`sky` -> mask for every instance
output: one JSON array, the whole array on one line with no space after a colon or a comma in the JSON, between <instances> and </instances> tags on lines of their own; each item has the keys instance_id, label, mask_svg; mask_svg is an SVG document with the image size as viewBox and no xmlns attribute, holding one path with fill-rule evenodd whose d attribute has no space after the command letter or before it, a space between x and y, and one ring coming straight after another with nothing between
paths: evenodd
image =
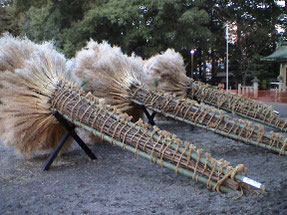
<instances>
[{"instance_id":1,"label":"sky","mask_svg":"<svg viewBox=\"0 0 287 215\"><path fill-rule=\"evenodd\" d=\"M285 1L276 1L278 5L283 6L285 6Z\"/></svg>"}]
</instances>

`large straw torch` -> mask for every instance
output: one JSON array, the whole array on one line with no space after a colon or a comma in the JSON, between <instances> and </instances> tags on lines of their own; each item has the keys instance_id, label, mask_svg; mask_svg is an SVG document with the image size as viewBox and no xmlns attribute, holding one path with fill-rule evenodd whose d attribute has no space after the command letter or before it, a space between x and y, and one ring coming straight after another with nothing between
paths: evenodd
<instances>
[{"instance_id":1,"label":"large straw torch","mask_svg":"<svg viewBox=\"0 0 287 215\"><path fill-rule=\"evenodd\" d=\"M228 162L212 158L210 154L204 153L202 149L197 149L189 143L184 143L174 135L155 127L152 129L140 120L134 123L130 121L130 117L120 112L114 107L102 103L90 93L86 93L76 85L68 80L65 74L65 58L55 51L51 43L47 43L40 45L33 44L27 39L16 38L6 35L0 39L1 60L0 64L2 69L0 76L0 83L1 87L0 94L1 101L0 114L1 129L0 133L2 141L17 148L21 153L32 153L40 150L53 149L59 138L63 136L64 127L53 117L53 111L58 111L66 120L99 136L110 143L132 152L161 166L175 171L207 185L207 187L219 192L228 192L234 190L252 191L265 189L264 185L242 175L248 170L244 165L239 165L235 168L228 166Z\"/></svg>"},{"instance_id":2,"label":"large straw torch","mask_svg":"<svg viewBox=\"0 0 287 215\"><path fill-rule=\"evenodd\" d=\"M119 109L137 118L138 120L143 106L155 112L166 116L213 132L226 137L248 144L255 145L280 154L287 155L285 149L287 145L287 141L282 135L271 132L267 133L262 126L252 123L248 121L230 117L219 110L205 105L201 105L196 102L185 97L190 81L181 71L183 67L177 66L176 62L178 55L172 51L167 52L169 57L164 56L164 60L151 61L146 63L144 67L135 57L131 57L124 55L118 47L111 47L108 43L104 42L100 44L91 40L85 48L77 53L75 66L72 73L76 81L83 86L86 91L90 91L99 98L102 98L104 103L114 105Z\"/></svg>"}]
</instances>

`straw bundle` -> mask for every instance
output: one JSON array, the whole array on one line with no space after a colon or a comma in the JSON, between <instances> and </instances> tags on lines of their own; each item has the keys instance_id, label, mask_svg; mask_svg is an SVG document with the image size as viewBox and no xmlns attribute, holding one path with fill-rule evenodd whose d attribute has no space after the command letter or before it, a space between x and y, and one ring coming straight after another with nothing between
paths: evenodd
<instances>
[{"instance_id":1,"label":"straw bundle","mask_svg":"<svg viewBox=\"0 0 287 215\"><path fill-rule=\"evenodd\" d=\"M275 114L271 105L267 105L261 102L254 100L242 97L242 96L216 89L212 88L205 84L198 82L193 82L191 89L188 94L188 97L195 98L197 101L201 101L209 105L211 105L228 112L237 114L237 115L245 117L249 119L269 126L280 130L286 133L287 131L287 121L283 119L279 116Z\"/></svg>"},{"instance_id":2,"label":"straw bundle","mask_svg":"<svg viewBox=\"0 0 287 215\"><path fill-rule=\"evenodd\" d=\"M13 72L17 69L22 69L24 66L26 61L30 58L33 53L38 47L38 45L34 44L29 40L26 38L20 39L14 38L10 35L8 34L4 34L0 41L0 71L4 71L9 70L7 71Z\"/></svg>"},{"instance_id":3,"label":"straw bundle","mask_svg":"<svg viewBox=\"0 0 287 215\"><path fill-rule=\"evenodd\" d=\"M85 93L74 84L65 80L65 62L63 58L55 53L56 52L45 47L38 48L37 54L26 63L22 70L15 70L15 74L8 71L0 74L1 83L5 87L1 89L0 94L4 101L3 105L0 109L0 114L5 117L1 119L1 123L5 123L11 130L8 136L1 133L2 140L9 142L17 142L16 146L23 152L40 150L52 147L52 139L56 142L59 132L56 128L59 126L58 122L53 118L52 113L55 109L59 112L69 121L103 138L107 141L133 152L142 157L150 160L161 166L172 169L177 172L188 176L197 181L204 183L210 188L219 192L227 192L234 190L252 191L252 188L247 185L251 179L241 175L240 173L246 173L248 169L243 165L239 165L235 168L228 166L228 162L212 158L210 154L205 153L200 149L196 150L194 146L188 143L183 144L179 138L167 132L161 131L156 127L152 130L140 120L135 123L132 123L129 116L121 113L115 108L99 102L99 100L90 93ZM254 187L264 190L265 188L262 184L252 181ZM14 98L11 102L9 100L13 94Z\"/></svg>"},{"instance_id":4,"label":"straw bundle","mask_svg":"<svg viewBox=\"0 0 287 215\"><path fill-rule=\"evenodd\" d=\"M130 119L134 122L143 117L143 111L136 104L132 103L123 96L127 92L121 87L122 83L127 85L130 81L125 77L132 77L133 81L141 78L142 68L138 60L124 55L119 47L112 47L105 41L99 44L91 39L88 43L86 47L76 54L75 64L71 72L73 80L78 84L82 86L85 91L90 91L94 95L102 99L103 103L116 106L119 110L125 112L134 118ZM82 139L88 143L94 144L103 141L92 134L82 129L77 129L77 132ZM122 72L118 72L119 69ZM128 75L125 74L126 71Z\"/></svg>"},{"instance_id":5,"label":"straw bundle","mask_svg":"<svg viewBox=\"0 0 287 215\"><path fill-rule=\"evenodd\" d=\"M285 149L287 145L287 141L281 136L277 134L267 134L261 126L254 125L250 122L229 117L216 109L200 105L188 99L182 99L184 93L177 92L188 92L185 88L190 80L184 76L183 67L175 66L176 62L183 61L179 54L175 54L173 50L169 50L158 60L147 62L144 69L145 75L140 77L135 75L136 72L141 72L140 69L132 70L130 62L134 63L134 58L129 58L121 53L118 48L113 48L107 44L108 43L98 44L92 41L93 49L89 49L91 41L88 45L87 50L79 52L77 56L83 56L82 52L94 57L94 60L90 59L88 61L81 62L86 58L76 57L76 64L81 65L82 76L89 77L89 80L82 80L88 86L94 87L95 92L105 92L105 101L117 101L116 105L125 110L125 105L132 104L144 105L148 108L167 117L182 121L211 131L220 135L234 139L242 142L248 144L256 145L281 154L286 154ZM164 94L155 88L164 88L165 90L174 92L174 95ZM150 84L152 90L141 84L141 79ZM164 73L159 72L164 70L165 66L170 69ZM181 83L177 85L172 85L175 81ZM106 83L104 89L102 89L102 83ZM101 67L97 67L93 65L101 65ZM75 75L80 79L76 71ZM104 60L99 59L104 56ZM108 56L113 56L109 59L108 60ZM110 68L108 69L100 69L102 68ZM101 49L106 50L101 52ZM156 81L159 84L155 85ZM105 48L109 46L109 49Z\"/></svg>"},{"instance_id":6,"label":"straw bundle","mask_svg":"<svg viewBox=\"0 0 287 215\"><path fill-rule=\"evenodd\" d=\"M181 55L177 53L172 49L168 49L167 51L160 55L151 58L144 63L143 69L142 82L148 86L152 88L156 88L166 92L174 93L177 96L182 97L186 97L188 88L191 84L191 80L185 75L185 69L183 59Z\"/></svg>"},{"instance_id":7,"label":"straw bundle","mask_svg":"<svg viewBox=\"0 0 287 215\"><path fill-rule=\"evenodd\" d=\"M84 48L76 54L76 60L74 69L72 73L74 81L81 85L85 91L89 91L99 98L102 98L104 103L116 106L120 110L126 112L130 115L132 115L135 121L142 117L142 113L139 108L128 100L124 95L126 91L120 87L123 85L129 85L131 80L139 80L143 69L136 59L124 55L119 47L112 47L106 42L99 44L91 39L85 48Z\"/></svg>"},{"instance_id":8,"label":"straw bundle","mask_svg":"<svg viewBox=\"0 0 287 215\"><path fill-rule=\"evenodd\" d=\"M53 116L49 108L48 102L53 89L49 88L50 82L56 82L53 80L47 80L45 77L47 72L53 78L52 73L55 75L61 72L65 67L65 61L64 57L53 49L53 44L47 43L40 45L35 44L26 38L15 38L7 34L0 39L0 52L1 56L0 67L2 71L0 82L0 97L3 104L0 106L1 118L0 128L1 136L1 140L8 145L14 145L20 152L31 156L34 151L39 150L48 150L54 148L63 135L67 131L57 121ZM39 87L38 82L43 84ZM50 58L46 58L47 54ZM44 84L42 80L46 81Z\"/></svg>"},{"instance_id":9,"label":"straw bundle","mask_svg":"<svg viewBox=\"0 0 287 215\"><path fill-rule=\"evenodd\" d=\"M185 72L184 63L181 55L173 50L169 49L166 52L153 56L145 62L144 69L144 74L143 76L148 78L143 79L144 83L151 87L156 87L164 91L186 96L199 102L203 102L207 104L234 114L245 117L251 120L276 128L280 129L285 132L287 132L287 121L274 114L272 106L267 105L261 102L245 98L240 95L238 95L220 90L203 83L190 79L185 76ZM156 86L152 84L152 80L160 80L157 82L163 82ZM158 77L165 76L165 79Z\"/></svg>"},{"instance_id":10,"label":"straw bundle","mask_svg":"<svg viewBox=\"0 0 287 215\"><path fill-rule=\"evenodd\" d=\"M187 99L178 99L177 97L164 93L148 89L143 85L134 85L130 87L130 96L132 101L140 105L144 105L148 108L167 117L175 119L213 132L218 134L247 144L251 144L255 146L258 146L283 155L287 155L286 146L287 148L287 138L279 134L273 132L267 133L261 125L254 124L249 121L231 117L227 115L223 114L223 112L217 109L209 107L205 105L200 105L195 101Z\"/></svg>"},{"instance_id":11,"label":"straw bundle","mask_svg":"<svg viewBox=\"0 0 287 215\"><path fill-rule=\"evenodd\" d=\"M238 190L242 189L246 191L252 191L248 185L243 183L245 177L241 175L236 177L236 174L247 173L247 168L243 165L239 165L235 168L230 167L228 162L223 160L216 160L207 153L203 153L203 149L198 149L190 143L184 143L174 135L166 131L162 131L156 127L151 130L148 124L145 124L140 120L135 123L130 122L131 117L126 114L120 113L116 108L99 102L99 100L90 93L85 94L82 90L78 89L76 85L62 81L58 86L51 100L51 109L56 110L63 114L65 118L77 125L87 130L113 144L117 145L153 162L163 167L167 167L179 173L186 175L194 180L199 181L206 184L208 188L218 192L228 192L232 190ZM257 189L265 190L264 186L260 184Z\"/></svg>"}]
</instances>

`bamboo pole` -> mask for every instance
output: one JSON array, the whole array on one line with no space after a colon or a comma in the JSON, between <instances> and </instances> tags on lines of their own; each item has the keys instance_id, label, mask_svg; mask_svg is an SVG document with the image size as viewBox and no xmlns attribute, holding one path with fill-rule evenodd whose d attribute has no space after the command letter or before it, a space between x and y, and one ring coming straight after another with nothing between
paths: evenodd
<instances>
[{"instance_id":1,"label":"bamboo pole","mask_svg":"<svg viewBox=\"0 0 287 215\"><path fill-rule=\"evenodd\" d=\"M259 133L253 129L253 131L247 139L247 132L249 132L248 128L240 123L237 125L233 119L228 119L228 122L224 121L219 121L223 127L227 122L231 126L235 125L240 132L239 134L235 133L231 133L230 130L227 132L220 128L220 126L212 127L210 126L202 120L201 121L197 120L198 121L189 120L185 113L185 117L181 117L184 111L179 111L177 115L174 114L174 110L166 108L167 109L160 109L156 107L166 107L166 104L174 103L175 106L179 107L183 107L186 101L176 99L171 96L158 93L158 92L146 89L142 86L134 85L132 89L131 101L139 105L145 105L149 109L156 112L164 115L167 117L193 125L200 128L208 130L226 137L248 144L264 148L271 151L276 152L283 155L287 155L287 151L285 151L286 144L286 140L282 135L282 139L279 142L281 146L280 148L273 143L277 141L276 137L273 137L269 134L263 131L263 133ZM187 105L191 113L195 113L200 110L199 106L191 102L187 104ZM213 116L216 120L220 118L220 112L215 110L211 113L205 110L204 114L209 117ZM152 102L152 98L157 98L157 101L162 100L168 101L165 105L163 104L159 105L155 102ZM242 135L240 135L241 131L244 131L245 137ZM259 138L260 134L263 137ZM191 119L195 119L192 116Z\"/></svg>"},{"instance_id":2,"label":"bamboo pole","mask_svg":"<svg viewBox=\"0 0 287 215\"><path fill-rule=\"evenodd\" d=\"M235 135L229 134L226 132L211 128L207 128L206 126L202 125L186 119L184 119L178 116L174 116L174 115L168 113L164 113L164 115L168 117L197 127L208 130L226 137L233 138L231 139L242 141L242 142L251 144L255 146L257 146L276 152L280 154L281 153L281 149L275 148L268 145L257 142L243 137L239 137ZM160 114L162 114L162 111L156 108L155 108L148 106L148 110L149 109L156 112ZM138 101L134 100L132 101L140 105L144 105L144 104ZM284 155L287 155L287 151L284 151Z\"/></svg>"},{"instance_id":3,"label":"bamboo pole","mask_svg":"<svg viewBox=\"0 0 287 215\"><path fill-rule=\"evenodd\" d=\"M89 131L96 134L97 136L101 136L106 141L119 147L124 148L128 151L138 155L143 158L147 160L153 160L158 165L164 165L162 166L171 170L176 171L176 166L170 163L164 161L162 162L161 160L146 153L141 151L137 152L137 151L138 150L131 146L125 144L112 138L111 137L93 129L92 129L88 126L77 121L72 122L79 127L85 128L85 130ZM196 174L188 170L182 168L178 168L178 173L179 173L188 177L192 179L195 175ZM203 177L199 175L196 175L196 181L198 181L203 184L207 184L208 180L206 177ZM220 187L220 191L224 192L225 193L232 192L233 190L223 185L221 186ZM64 115L63 116L68 120L70 120L68 116ZM213 186L217 185L215 184L217 183L212 181L212 186ZM236 174L236 178L238 177Z\"/></svg>"},{"instance_id":4,"label":"bamboo pole","mask_svg":"<svg viewBox=\"0 0 287 215\"><path fill-rule=\"evenodd\" d=\"M110 142L116 144L117 139L107 135L101 131L94 129L97 128L97 124L94 124L96 118L83 119L86 114L91 106L86 105L89 104L100 110L95 112L95 116L107 118L103 121L105 123L97 122L99 127L100 125L102 131L103 129L111 118L115 118L115 122L120 122L123 118L112 110L107 109L98 104L93 100L84 97L80 95L80 93L73 95L67 95L67 87L63 86L63 93L57 94L56 93L55 98L51 99L52 107L56 110L60 112L64 117L75 124L84 128L88 130ZM126 132L132 132L131 127L140 132L150 137L148 142L146 142L153 151L158 143L160 145L165 144L166 150L169 146L170 142L166 141L165 143L161 141L159 135L155 133L149 131L144 128L134 124L128 121L124 122L121 123L130 128L125 131L122 126L119 130L120 133L117 134L112 130L117 128L116 126L112 127L110 126L115 123L111 123L107 132L110 134L113 133L119 138L122 138L126 141L129 136ZM216 186L218 182L213 184L209 177L209 180L205 177L197 177L198 171L196 175L188 170L186 171L181 167L178 166L179 163L176 165L153 156L152 157L152 152L149 156L143 151L138 151L132 146L128 147L130 142L124 142L125 143L117 143L117 145L121 146L126 149L127 147L131 150L140 153L142 157L148 158L154 161L155 163L160 164L175 171L193 178L194 180L198 180L203 183L208 183L214 186ZM188 155L183 151L177 155L181 158L183 154ZM138 144L141 138L133 141ZM201 160L194 154L197 159L197 164ZM228 190L224 188L221 190L224 192ZM164 154L161 155L161 149L159 155L161 158ZM154 139L154 145L152 145L152 139ZM94 115L91 111L90 117ZM180 148L178 144L176 151ZM68 113L71 108L72 112L68 114ZM64 99L63 103L59 102ZM94 122L91 124L89 124L90 121ZM79 102L84 100L86 102ZM75 114L71 113L75 111ZM89 110L92 111L93 109ZM214 162L213 165L214 168Z\"/></svg>"},{"instance_id":5,"label":"bamboo pole","mask_svg":"<svg viewBox=\"0 0 287 215\"><path fill-rule=\"evenodd\" d=\"M134 112L139 112L140 110L131 111L135 106L134 104L144 105L148 108L153 109L157 112L172 118L178 120L206 129L221 135L247 144L256 145L281 154L285 154L286 141L281 138L279 142L277 136L266 134L253 124L253 128L247 128L239 122L238 126L235 120L229 119L216 109L210 110L205 110L199 105L188 101L189 106L186 105L182 96L187 95L200 96L203 98L205 94L201 96L199 91L192 87L198 86L191 79L187 78L178 69L185 67L176 64L181 61L180 55L171 50L167 50L165 56L158 56L158 59L150 60L149 64L145 62L143 72L141 66L135 63L134 57L129 57L123 54L118 47L112 47L106 43L99 44L91 40L85 50L77 52L76 65L74 71L77 81L83 83L87 90L91 90L96 95L101 98L108 104L115 105L122 110L130 114ZM181 96L176 98L169 95L165 95L156 89L152 90L148 89L145 85L141 85L143 81L152 83L157 82L159 88L170 92L174 92L176 96ZM228 124L231 128L236 127L236 129L227 130L223 123ZM168 107L168 102L173 103L175 111ZM109 59L99 57L109 53ZM89 58L93 56L91 63L87 62L85 58ZM206 119L198 120L199 115L203 115ZM86 76L89 77L89 81L84 80ZM143 74L146 77L141 77L141 71ZM211 125L217 123L216 127ZM190 117L193 113L195 117ZM205 120L210 117L210 120Z\"/></svg>"},{"instance_id":6,"label":"bamboo pole","mask_svg":"<svg viewBox=\"0 0 287 215\"><path fill-rule=\"evenodd\" d=\"M196 82L191 79L191 84L187 94L188 97L207 104L213 106L231 113L233 113L246 118L250 120L255 121L273 128L279 129L283 132L287 133L287 121L276 115L273 111L272 107L263 103L253 100L245 98L239 95L231 94L231 93L218 90L219 89L212 88L208 85L200 82Z\"/></svg>"},{"instance_id":7,"label":"bamboo pole","mask_svg":"<svg viewBox=\"0 0 287 215\"><path fill-rule=\"evenodd\" d=\"M196 161L191 155L195 147L188 143L189 152L188 156L185 150L180 150L182 141L169 133L154 129L150 134L147 129L149 126L139 121L135 123L130 122L130 117L119 112L116 108L101 104L99 100L90 93L87 94L72 83L66 81L65 74L65 62L63 56L61 56L48 45L35 46L31 51L28 56L24 56L20 62L20 66L22 70L18 71L14 68L16 72L8 71L0 73L0 96L2 104L0 108L1 119L1 125L5 125L5 127L1 127L0 132L1 136L5 142L11 142L23 152L29 152L41 150L46 150L55 147L55 142L59 137L62 138L62 132L66 130L55 119L52 113L56 110L72 123L77 123L86 129L103 138L107 139L111 142L124 148L132 151L160 165L170 168L177 172L187 175L195 180L200 180L215 191L245 190L250 191L249 186L238 181L233 177L237 174L244 171L246 167L242 165L242 169L229 167L225 172L221 170L226 167L226 161L218 161L210 156L206 157L205 163L202 163L200 157L201 149L197 150L198 155ZM10 55L17 52L17 47L9 52L2 50L1 62L5 62L12 65L9 60ZM16 42L22 46L26 46L26 42L19 39ZM12 42L16 38L10 38ZM260 188L255 186L253 190Z\"/></svg>"},{"instance_id":8,"label":"bamboo pole","mask_svg":"<svg viewBox=\"0 0 287 215\"><path fill-rule=\"evenodd\" d=\"M254 187L263 191L267 190L266 189L265 185L262 184L254 180L240 174L236 174L235 177L237 180ZM135 127L137 130L141 130L144 133L146 133L154 138L155 140L160 142L164 144L160 137L156 134L152 134L153 132L146 129L138 126L137 124ZM204 158L199 158L197 153L193 152L189 155L195 160L201 159L200 160L201 163L206 163L206 159ZM178 147L178 145L173 143L171 143L171 147L176 150L179 150L180 154L184 152L184 148L182 147ZM81 127L85 127L85 129L91 131L93 130L88 128L90 127L84 126L80 123L76 121L74 123L79 126ZM179 117L177 117L178 120L183 121L184 121L191 124L191 121L185 120ZM207 165L211 168L213 167L213 163L208 161ZM115 119L120 119L120 116L115 114ZM168 139L165 144L169 146L170 142ZM227 168L223 168L223 172L225 173L227 172ZM130 126L134 125L133 124L132 122L128 122L129 127ZM153 110L159 113L160 113L158 109L151 109ZM113 113L111 111L107 111L108 115L109 114ZM94 102L91 102L91 104L96 105L98 105ZM106 141L111 142L110 139L105 139ZM207 181L201 181L203 180L199 181L204 183ZM219 170L219 166L215 169ZM100 136L99 133L95 133L99 136ZM185 152L185 154L188 155L188 152ZM124 145L119 145L122 146Z\"/></svg>"}]
</instances>

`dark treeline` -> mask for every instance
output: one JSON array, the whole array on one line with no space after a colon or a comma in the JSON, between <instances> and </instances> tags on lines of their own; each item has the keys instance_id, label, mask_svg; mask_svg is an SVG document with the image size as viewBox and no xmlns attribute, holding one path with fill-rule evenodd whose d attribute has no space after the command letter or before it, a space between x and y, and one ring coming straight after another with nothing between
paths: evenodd
<instances>
[{"instance_id":1,"label":"dark treeline","mask_svg":"<svg viewBox=\"0 0 287 215\"><path fill-rule=\"evenodd\" d=\"M280 26L285 30L287 17L284 13L285 8L277 5L275 1L263 0L259 1L231 0L113 0L39 0L35 1L25 0L0 0L0 33L8 31L15 35L26 35L32 40L36 42L55 39L56 47L69 58L74 56L76 52L84 46L87 40L91 38L97 41L106 40L112 44L118 45L128 54L133 52L145 58L149 57L168 48L173 48L183 55L187 66L186 70L190 70L191 59L189 51L193 49L197 49L194 59L196 69L199 73L199 78L203 79L207 66L207 61L211 66L211 72L213 76L220 72L224 72L225 52L225 26L227 22L233 27L230 32L234 39L229 45L229 56L230 62L229 71L235 75L238 81L245 83L249 81L256 75L260 80L274 78L280 72L271 64L261 62L260 58L269 55L276 47L276 43L286 39L286 35L277 32L275 26Z\"/></svg>"}]
</instances>

